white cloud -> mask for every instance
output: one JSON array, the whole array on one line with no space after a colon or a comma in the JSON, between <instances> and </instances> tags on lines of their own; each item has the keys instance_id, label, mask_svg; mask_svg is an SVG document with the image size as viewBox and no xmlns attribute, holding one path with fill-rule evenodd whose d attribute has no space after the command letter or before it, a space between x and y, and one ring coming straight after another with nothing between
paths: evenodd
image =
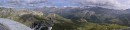
<instances>
[{"instance_id":1,"label":"white cloud","mask_svg":"<svg viewBox=\"0 0 130 30\"><path fill-rule=\"evenodd\" d=\"M47 1L45 0L3 0L7 2L10 2L19 3L17 2L21 3L39 3ZM0 1L1 1L2 0L0 0Z\"/></svg>"},{"instance_id":2,"label":"white cloud","mask_svg":"<svg viewBox=\"0 0 130 30\"><path fill-rule=\"evenodd\" d=\"M94 6L98 6L106 8L117 9L126 9L130 8L130 3L129 5L130 1L130 0L123 0L121 1L126 1L124 2L118 2L120 1L122 0L74 0L76 3L79 3L85 6L90 6L88 5ZM125 4L124 5L124 3L125 3Z\"/></svg>"},{"instance_id":3,"label":"white cloud","mask_svg":"<svg viewBox=\"0 0 130 30\"><path fill-rule=\"evenodd\" d=\"M8 1L8 2L13 2L13 3L7 3L8 5L19 5L20 4L20 7L22 5L22 6L32 6L33 5L34 6L56 5L56 4L61 3L63 4L66 5L66 2L70 2L70 5L72 2L73 4L78 4L78 5L80 4L84 6L99 6L99 7L104 7L104 8L111 8L111 9L127 9L130 8L130 0L69 0L70 1L64 0L63 2L61 1L60 3L59 0L0 0L0 1L6 1L7 2ZM68 5L69 3L67 3ZM54 1L54 2L53 2ZM64 2L65 1L65 2ZM49 3L48 2L49 2ZM1 4L1 3L0 4ZM64 3L65 3L65 4ZM6 5L6 4L5 5Z\"/></svg>"}]
</instances>

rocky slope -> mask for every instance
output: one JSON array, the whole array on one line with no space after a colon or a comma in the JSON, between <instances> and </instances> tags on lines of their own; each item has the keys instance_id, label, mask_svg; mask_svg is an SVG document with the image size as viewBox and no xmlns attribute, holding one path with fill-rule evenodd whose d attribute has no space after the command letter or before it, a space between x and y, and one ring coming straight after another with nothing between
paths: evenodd
<instances>
[{"instance_id":1,"label":"rocky slope","mask_svg":"<svg viewBox=\"0 0 130 30\"><path fill-rule=\"evenodd\" d=\"M80 7L69 7L63 8L65 7L61 8L49 7L50 8L46 7L45 7L42 9L29 9L31 10L25 9L19 9L5 8L0 8L0 15L1 13L0 17L2 18L6 18L11 19L15 21L19 22L29 27L34 28L35 24L34 26L33 23L36 24L34 23L48 27L54 26L53 27L53 29L51 30L66 30L64 29L69 30L84 30L82 29L87 30L109 30L109 29L112 30L116 30L124 28L127 28L127 26L125 26L119 25L115 23L110 23L112 22L119 22L121 21L116 21L119 19L114 19L113 18L112 17L116 15L114 14L113 16L113 12L111 13L106 12L109 11L109 9L106 9L102 8L104 9L98 8L93 9L89 8L91 9L88 8L88 9ZM108 23L105 22L109 22L105 19L110 18L111 18L113 19L108 19L108 20L112 20ZM108 14L112 14L109 16L107 16ZM101 11L96 11L96 10L100 10ZM105 12L107 14L104 14ZM102 15L106 15L104 16ZM107 27L108 29L106 29ZM111 11L111 8L110 10ZM35 11L32 11L33 10ZM41 11L43 12L40 12ZM104 13L101 13L102 12Z\"/></svg>"},{"instance_id":2,"label":"rocky slope","mask_svg":"<svg viewBox=\"0 0 130 30\"><path fill-rule=\"evenodd\" d=\"M50 27L51 27L53 23L52 20L49 20L49 17L45 17L45 15L41 12L37 11L23 10L19 10L8 8L1 8L0 11L0 15L1 13L0 17L3 18L7 18L12 20L15 21L19 22L29 27L34 28L32 25L35 25L33 23L39 22L40 24L44 24L41 26ZM52 23L52 24L51 25L51 23Z\"/></svg>"},{"instance_id":3,"label":"rocky slope","mask_svg":"<svg viewBox=\"0 0 130 30\"><path fill-rule=\"evenodd\" d=\"M61 23L70 22L72 21L69 19L64 18L60 16L53 13L47 14L45 14L39 11L34 11L25 9L19 10L19 9L5 8L0 8L0 15L1 13L0 17L3 18L11 19L11 20L19 22L31 28L35 28L36 25L34 23L38 24L39 26L40 24L39 28L40 26L47 27L52 27L54 23L59 23L63 22Z\"/></svg>"},{"instance_id":4,"label":"rocky slope","mask_svg":"<svg viewBox=\"0 0 130 30\"><path fill-rule=\"evenodd\" d=\"M99 7L64 7L60 8L56 7L45 7L41 8L34 9L34 10L38 11L42 11L47 14L50 13L55 13L65 18L71 19L72 21L76 21L75 24L76 22L85 21L99 24L116 24L125 26L129 26L130 25L129 20L130 22L129 17L130 19L129 15L130 15L129 9L125 10L120 10L110 9Z\"/></svg>"},{"instance_id":5,"label":"rocky slope","mask_svg":"<svg viewBox=\"0 0 130 30\"><path fill-rule=\"evenodd\" d=\"M99 7L93 7L89 6L91 7L87 6L89 7L64 7L60 8L56 7L46 7L34 9L34 10L38 11L42 11L47 14L50 13L55 13L66 18L71 19L75 19L73 20L78 19L79 19L83 18L90 22L99 23L110 23L111 25L111 23L124 25L129 26L129 20L128 20L130 17L129 18L130 12L129 13L130 10L129 9L125 10L120 10L110 9ZM118 22L111 22L113 21L117 21ZM117 20L115 20L115 19L116 19Z\"/></svg>"}]
</instances>

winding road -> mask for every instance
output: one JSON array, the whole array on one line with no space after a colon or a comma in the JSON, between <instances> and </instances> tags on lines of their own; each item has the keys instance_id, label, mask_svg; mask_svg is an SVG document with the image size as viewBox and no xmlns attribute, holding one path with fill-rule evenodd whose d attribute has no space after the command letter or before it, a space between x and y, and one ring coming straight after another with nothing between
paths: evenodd
<instances>
[{"instance_id":1,"label":"winding road","mask_svg":"<svg viewBox=\"0 0 130 30\"><path fill-rule=\"evenodd\" d=\"M0 30L34 30L22 24L12 20L3 18L0 18Z\"/></svg>"}]
</instances>

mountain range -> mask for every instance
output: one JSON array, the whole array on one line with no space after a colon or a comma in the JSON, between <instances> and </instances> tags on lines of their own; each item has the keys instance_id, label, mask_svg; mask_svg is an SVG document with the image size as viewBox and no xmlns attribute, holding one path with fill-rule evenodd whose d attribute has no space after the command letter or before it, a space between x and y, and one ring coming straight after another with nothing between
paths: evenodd
<instances>
[{"instance_id":1,"label":"mountain range","mask_svg":"<svg viewBox=\"0 0 130 30\"><path fill-rule=\"evenodd\" d=\"M0 15L1 13L0 17L3 18L13 19L13 20L21 23L27 25L25 26L32 27L30 26L34 24L31 23L38 22L42 22L40 21L46 22L49 22L50 25L48 25L48 23L47 24L48 26L52 26L53 24L52 25L50 21L45 21L50 19L47 17L53 17L54 19L53 18L54 23L53 30L65 30L63 29L71 30L75 30L73 29L80 30L84 29L87 30L107 30L111 29L112 30L117 29L115 30L123 29L129 27L130 23L129 24L130 19L129 21L130 16L129 18L130 12L129 12L130 10L129 9L125 10L120 10L110 9L99 7L59 7L61 8L55 7L42 7L44 8L29 9L21 9L7 8L0 8ZM70 25L65 25L68 24ZM105 29L108 28L110 29ZM95 26L97 27L94 27ZM102 28L104 29L101 29Z\"/></svg>"}]
</instances>

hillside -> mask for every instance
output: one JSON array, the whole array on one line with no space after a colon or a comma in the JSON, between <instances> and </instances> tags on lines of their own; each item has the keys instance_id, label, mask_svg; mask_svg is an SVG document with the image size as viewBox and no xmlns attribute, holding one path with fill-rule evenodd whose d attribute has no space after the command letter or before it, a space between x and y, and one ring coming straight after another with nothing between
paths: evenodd
<instances>
[{"instance_id":1,"label":"hillside","mask_svg":"<svg viewBox=\"0 0 130 30\"><path fill-rule=\"evenodd\" d=\"M45 7L37 9L33 9L35 10L44 12L46 14L51 13L55 13L65 18L74 20L74 21L78 19L84 19L88 21L89 22L97 23L101 24L104 23L113 24L117 24L122 25L129 26L129 19L130 11L129 13L130 10L129 9L125 10L122 10L110 9L99 7L91 7L87 6L89 7L64 7L60 8L54 7Z\"/></svg>"},{"instance_id":2,"label":"hillside","mask_svg":"<svg viewBox=\"0 0 130 30\"><path fill-rule=\"evenodd\" d=\"M37 10L42 11L47 14L51 13L55 13L65 18L70 19L75 22L79 21L79 19L86 19L82 21L85 21L99 24L116 24L125 26L129 26L129 13L130 15L129 9L125 10L120 10L110 9L99 7L91 7L87 6L89 7L64 7L60 8L54 7L46 7L35 9L33 10Z\"/></svg>"},{"instance_id":3,"label":"hillside","mask_svg":"<svg viewBox=\"0 0 130 30\"><path fill-rule=\"evenodd\" d=\"M35 11L24 9L21 10L9 8L0 8L0 15L1 13L0 17L2 18L6 18L11 19L15 21L19 22L26 25L27 26L33 28L32 26L33 24L31 23L40 22L41 22L41 24L46 24L44 25L48 27L53 26L53 29L51 30L117 30L125 28L127 28L127 26L117 25L119 24L113 23L112 24L113 21L116 22L117 20L118 19L113 19L112 23L111 21L110 23L106 23L106 20L104 22L100 22L102 21L98 19L93 19L99 17L99 15L98 17L94 11L86 10L74 9L70 7L70 9L66 8L67 9L63 9L63 10L62 13L58 13L56 12L61 12L61 11L56 10L52 9L53 10L55 11L50 11L50 13L46 13L49 11L46 12L42 11L44 12L38 11L36 11L34 10ZM71 10L70 12L66 12L70 10ZM100 17L102 19L106 19L104 18ZM50 18L53 18L51 21ZM62 10L61 8L58 10ZM42 23L43 21L45 23ZM46 10L48 9L43 9ZM71 13L73 14L68 14ZM53 24L54 21L54 26ZM91 19L88 19L89 18Z\"/></svg>"}]
</instances>

